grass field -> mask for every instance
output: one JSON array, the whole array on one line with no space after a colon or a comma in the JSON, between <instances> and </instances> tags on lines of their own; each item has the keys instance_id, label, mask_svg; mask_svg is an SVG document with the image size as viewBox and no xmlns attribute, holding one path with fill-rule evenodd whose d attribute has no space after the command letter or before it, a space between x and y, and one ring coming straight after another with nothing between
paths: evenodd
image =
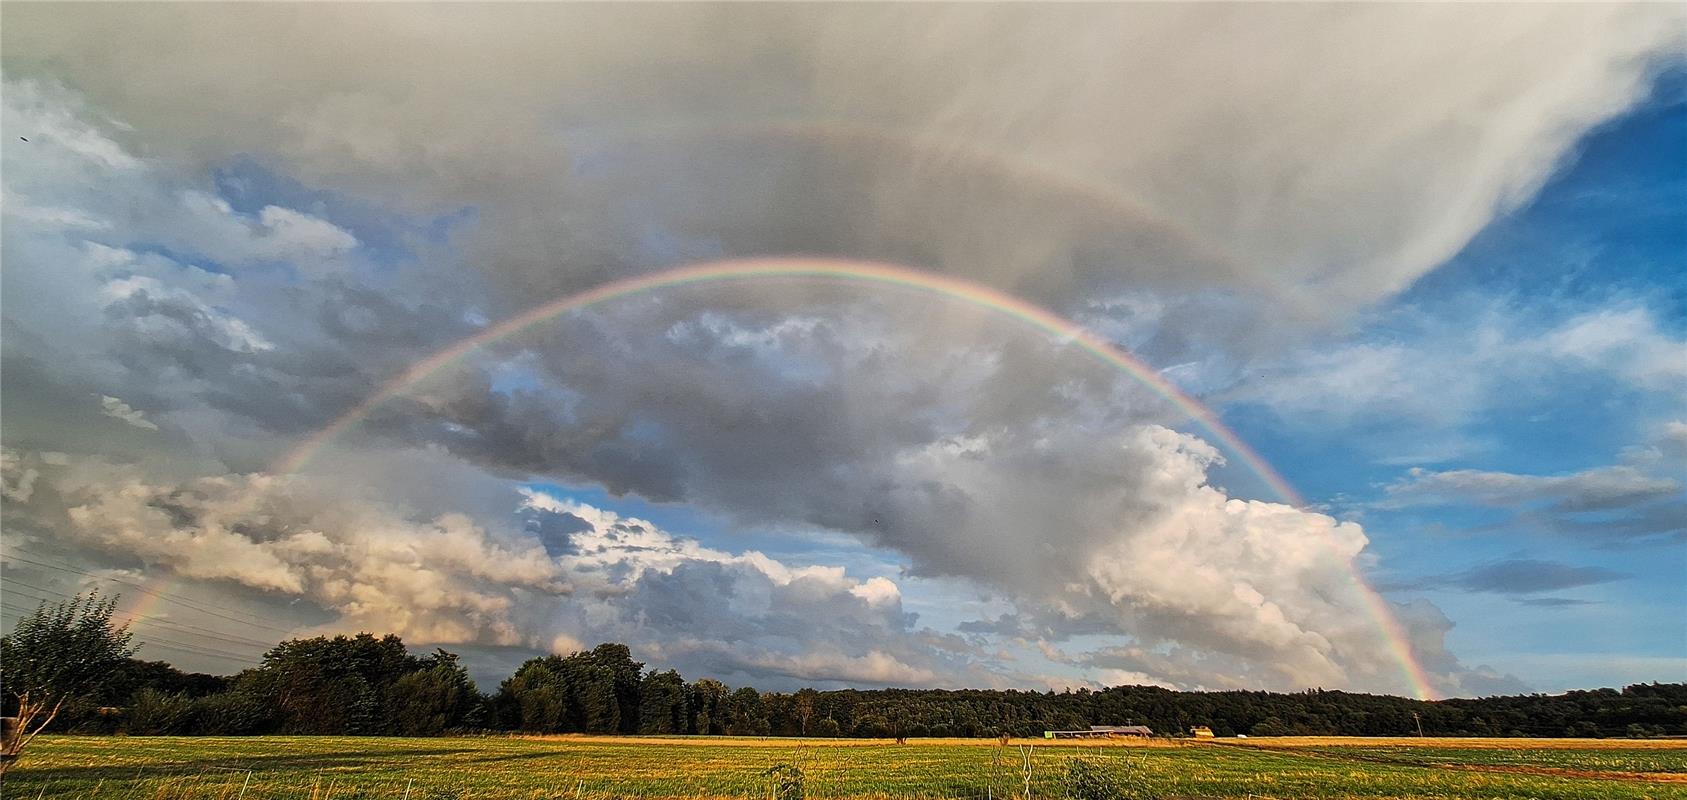
<instances>
[{"instance_id":1,"label":"grass field","mask_svg":"<svg viewBox=\"0 0 1687 800\"><path fill-rule=\"evenodd\" d=\"M1625 740L1537 740L1522 748L1512 739L1471 739L1450 741L1439 739L1364 740L1362 745L1352 739L1314 738L1259 740L1258 746L1278 748L1293 747L1301 751L1351 759L1387 763L1462 768L1482 768L1524 772L1548 772L1621 778L1636 775L1654 780L1687 781L1687 742L1671 741L1637 742Z\"/></svg>"},{"instance_id":2,"label":"grass field","mask_svg":"<svg viewBox=\"0 0 1687 800\"><path fill-rule=\"evenodd\" d=\"M1167 798L1575 798L1596 799L1687 798L1687 741L1368 739L1317 738L1228 740L1150 745L1016 741L1006 748L985 740L915 740L909 744L831 740L636 738L433 738L271 737L249 738L45 737L38 739L4 781L5 798L107 798L111 800L167 800L297 798L301 800L527 798L598 800L625 797L773 797L773 779L763 773L780 763L799 765L810 798L1012 798L1025 796L1023 747L1030 747L1030 798L1062 798L1068 760L1082 757L1109 766L1149 795Z\"/></svg>"}]
</instances>

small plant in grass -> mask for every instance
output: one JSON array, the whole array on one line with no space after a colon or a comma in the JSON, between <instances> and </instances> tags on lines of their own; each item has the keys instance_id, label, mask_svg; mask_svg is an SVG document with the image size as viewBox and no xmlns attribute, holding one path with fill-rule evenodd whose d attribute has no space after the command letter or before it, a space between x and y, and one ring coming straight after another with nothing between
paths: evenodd
<instances>
[{"instance_id":1,"label":"small plant in grass","mask_svg":"<svg viewBox=\"0 0 1687 800\"><path fill-rule=\"evenodd\" d=\"M1070 800L1118 800L1123 796L1119 781L1107 770L1098 763L1086 758L1073 758L1068 761L1065 779L1065 796Z\"/></svg>"},{"instance_id":2,"label":"small plant in grass","mask_svg":"<svg viewBox=\"0 0 1687 800\"><path fill-rule=\"evenodd\" d=\"M764 771L763 775L772 778L772 800L805 800L805 778L803 770L798 766L787 763L778 763Z\"/></svg>"},{"instance_id":3,"label":"small plant in grass","mask_svg":"<svg viewBox=\"0 0 1687 800\"><path fill-rule=\"evenodd\" d=\"M1064 785L1065 797L1069 800L1158 800L1158 796L1147 787L1140 777L1132 771L1122 771L1095 759L1076 757L1067 761Z\"/></svg>"}]
</instances>

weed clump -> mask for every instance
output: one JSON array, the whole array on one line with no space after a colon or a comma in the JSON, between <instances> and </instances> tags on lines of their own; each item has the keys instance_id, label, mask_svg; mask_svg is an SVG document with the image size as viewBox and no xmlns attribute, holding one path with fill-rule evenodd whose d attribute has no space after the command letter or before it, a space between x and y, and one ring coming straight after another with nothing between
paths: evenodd
<instances>
[{"instance_id":1,"label":"weed clump","mask_svg":"<svg viewBox=\"0 0 1687 800\"><path fill-rule=\"evenodd\" d=\"M778 763L764 771L763 775L772 778L773 800L805 800L805 778L803 770L799 767L788 763Z\"/></svg>"},{"instance_id":2,"label":"weed clump","mask_svg":"<svg viewBox=\"0 0 1687 800\"><path fill-rule=\"evenodd\" d=\"M1077 757L1067 761L1064 783L1065 797L1069 800L1159 800L1159 796L1132 770L1124 770L1089 758Z\"/></svg>"}]
</instances>

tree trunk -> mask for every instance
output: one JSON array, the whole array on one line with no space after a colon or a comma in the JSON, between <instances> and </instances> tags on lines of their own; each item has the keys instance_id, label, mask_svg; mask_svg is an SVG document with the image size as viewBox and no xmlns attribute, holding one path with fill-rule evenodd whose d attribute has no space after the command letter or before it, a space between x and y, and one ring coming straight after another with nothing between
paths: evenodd
<instances>
[{"instance_id":1,"label":"tree trunk","mask_svg":"<svg viewBox=\"0 0 1687 800\"><path fill-rule=\"evenodd\" d=\"M45 708L45 702L34 702L27 692L17 696L19 715L15 718L6 718L5 730L0 730L0 775L4 775L15 762L24 748L54 720L62 709L65 699L60 697L50 708Z\"/></svg>"}]
</instances>

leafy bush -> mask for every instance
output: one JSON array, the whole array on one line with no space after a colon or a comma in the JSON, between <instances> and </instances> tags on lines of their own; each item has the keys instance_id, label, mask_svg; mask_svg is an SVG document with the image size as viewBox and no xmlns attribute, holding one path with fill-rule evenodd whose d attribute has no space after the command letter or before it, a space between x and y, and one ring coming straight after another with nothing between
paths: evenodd
<instances>
[{"instance_id":1,"label":"leafy bush","mask_svg":"<svg viewBox=\"0 0 1687 800\"><path fill-rule=\"evenodd\" d=\"M800 767L786 763L779 763L766 770L763 775L771 777L773 782L773 800L804 800L805 795L804 772Z\"/></svg>"},{"instance_id":2,"label":"leafy bush","mask_svg":"<svg viewBox=\"0 0 1687 800\"><path fill-rule=\"evenodd\" d=\"M137 735L176 735L192 732L196 715L196 703L184 694L167 694L151 688L145 688L136 693L129 711L127 728L129 733Z\"/></svg>"},{"instance_id":3,"label":"leafy bush","mask_svg":"<svg viewBox=\"0 0 1687 800\"><path fill-rule=\"evenodd\" d=\"M198 722L198 733L216 735L255 735L272 731L277 723L271 707L258 695L237 689L206 696L195 701L195 709Z\"/></svg>"}]
</instances>

